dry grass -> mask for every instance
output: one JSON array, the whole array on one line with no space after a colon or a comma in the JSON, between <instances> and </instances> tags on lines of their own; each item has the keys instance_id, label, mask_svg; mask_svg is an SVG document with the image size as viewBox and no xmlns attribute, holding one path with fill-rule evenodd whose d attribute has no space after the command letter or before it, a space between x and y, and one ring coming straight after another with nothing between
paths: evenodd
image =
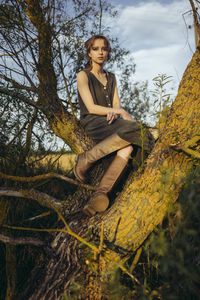
<instances>
[{"instance_id":1,"label":"dry grass","mask_svg":"<svg viewBox=\"0 0 200 300\"><path fill-rule=\"evenodd\" d=\"M75 158L76 155L71 153L67 153L63 154L50 154L46 156L43 158L35 157L31 157L31 162L33 162L35 166L52 166L52 165L56 168L62 169L64 172L68 171L72 169L74 164Z\"/></svg>"}]
</instances>

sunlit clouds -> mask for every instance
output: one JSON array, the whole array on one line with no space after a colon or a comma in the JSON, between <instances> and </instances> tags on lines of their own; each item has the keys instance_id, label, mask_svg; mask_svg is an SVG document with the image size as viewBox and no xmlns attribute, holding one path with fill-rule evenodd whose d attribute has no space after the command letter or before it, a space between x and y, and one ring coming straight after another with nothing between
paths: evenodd
<instances>
[{"instance_id":1,"label":"sunlit clouds","mask_svg":"<svg viewBox=\"0 0 200 300\"><path fill-rule=\"evenodd\" d=\"M112 35L117 36L124 47L128 48L135 60L136 68L135 80L148 80L150 84L151 80L159 73L163 73L173 76L176 87L177 86L187 65L191 59L192 56L195 49L194 44L194 39L193 26L190 30L186 27L193 24L192 13L183 14L191 10L191 8L188 0L166 1L156 1L127 1L123 5L117 1L111 1L113 5L118 4L119 14L116 20L109 20L109 25ZM104 21L108 22L108 18Z\"/></svg>"}]
</instances>

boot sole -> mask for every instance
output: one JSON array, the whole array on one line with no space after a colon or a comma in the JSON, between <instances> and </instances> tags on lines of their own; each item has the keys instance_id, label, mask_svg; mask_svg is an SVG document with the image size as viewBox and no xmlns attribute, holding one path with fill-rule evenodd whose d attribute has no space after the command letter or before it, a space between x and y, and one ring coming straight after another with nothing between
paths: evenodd
<instances>
[{"instance_id":1,"label":"boot sole","mask_svg":"<svg viewBox=\"0 0 200 300\"><path fill-rule=\"evenodd\" d=\"M103 212L108 208L109 204L109 199L106 194L102 193L98 193L96 194L91 198L89 202L90 202L91 206L97 211L95 212Z\"/></svg>"},{"instance_id":2,"label":"boot sole","mask_svg":"<svg viewBox=\"0 0 200 300\"><path fill-rule=\"evenodd\" d=\"M98 212L105 212L109 205L109 199L106 194L102 193L100 193L95 195L90 199L90 200L88 204L83 208L83 212L87 215L91 217L95 215Z\"/></svg>"}]
</instances>

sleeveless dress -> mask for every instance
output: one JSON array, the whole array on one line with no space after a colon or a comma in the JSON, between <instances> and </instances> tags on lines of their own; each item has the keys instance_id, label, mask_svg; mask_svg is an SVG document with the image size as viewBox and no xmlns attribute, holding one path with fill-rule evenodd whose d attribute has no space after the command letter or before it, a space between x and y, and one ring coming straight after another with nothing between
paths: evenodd
<instances>
[{"instance_id":1,"label":"sleeveless dress","mask_svg":"<svg viewBox=\"0 0 200 300\"><path fill-rule=\"evenodd\" d=\"M81 124L89 137L96 143L98 143L114 133L116 133L123 139L138 147L143 147L144 152L149 152L152 148L154 141L153 137L148 130L144 125L141 126L138 122L134 121L124 120L120 116L109 125L106 119L106 115L100 115L90 114L87 109L79 93L78 92L78 96L80 108L80 120ZM95 104L107 107L113 107L113 100L116 83L115 75L110 72L106 72L107 78L107 84L103 85L96 77L93 73L87 70L83 70L87 74L89 87L91 93Z\"/></svg>"}]
</instances>

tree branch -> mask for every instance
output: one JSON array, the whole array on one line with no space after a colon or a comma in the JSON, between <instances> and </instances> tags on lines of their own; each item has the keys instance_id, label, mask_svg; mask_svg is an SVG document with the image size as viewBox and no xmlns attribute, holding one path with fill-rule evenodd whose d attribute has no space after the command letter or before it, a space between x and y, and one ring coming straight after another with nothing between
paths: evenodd
<instances>
[{"instance_id":1,"label":"tree branch","mask_svg":"<svg viewBox=\"0 0 200 300\"><path fill-rule=\"evenodd\" d=\"M16 140L16 138L20 136L20 135L26 127L27 123L28 124L27 120L26 123L25 121L22 127L21 127L19 131L9 142L6 146L8 147L10 145Z\"/></svg>"},{"instance_id":2,"label":"tree branch","mask_svg":"<svg viewBox=\"0 0 200 300\"><path fill-rule=\"evenodd\" d=\"M23 72L24 77L25 77L33 88L35 88L35 85L31 78L28 74L26 70L25 69L26 64L25 61L21 61L21 60L17 51L14 46L13 42L5 36L6 35L2 33L2 35L4 39L7 43L10 48L10 51L13 55L14 56L10 55L9 51L7 49L5 50L9 55L12 59L18 66Z\"/></svg>"},{"instance_id":3,"label":"tree branch","mask_svg":"<svg viewBox=\"0 0 200 300\"><path fill-rule=\"evenodd\" d=\"M50 208L54 210L55 208L58 209L62 209L63 206L61 202L57 199L44 193L38 191L33 189L27 190L22 190L22 189L17 191L17 190L8 189L0 188L0 196L12 197L25 198L26 198L37 201L40 205Z\"/></svg>"},{"instance_id":4,"label":"tree branch","mask_svg":"<svg viewBox=\"0 0 200 300\"><path fill-rule=\"evenodd\" d=\"M41 109L41 108L36 102L32 101L27 97L23 94L18 92L17 94L15 90L8 90L7 88L1 87L0 88L0 93L13 97L21 99L22 101L30 105L39 109Z\"/></svg>"},{"instance_id":5,"label":"tree branch","mask_svg":"<svg viewBox=\"0 0 200 300\"><path fill-rule=\"evenodd\" d=\"M37 40L38 40L37 36L36 38L32 39L34 40L28 41L28 43L20 49L15 51L17 52L16 53L12 53L8 54L10 53L5 54L1 54L0 57L4 57L7 56L11 57L16 55L23 51L30 46L30 44L36 41Z\"/></svg>"},{"instance_id":6,"label":"tree branch","mask_svg":"<svg viewBox=\"0 0 200 300\"><path fill-rule=\"evenodd\" d=\"M199 8L195 8L195 6L193 0L189 0L190 3L192 8L194 21L195 37L195 43L197 48L199 46L200 38L200 25L199 23L197 9Z\"/></svg>"},{"instance_id":7,"label":"tree branch","mask_svg":"<svg viewBox=\"0 0 200 300\"><path fill-rule=\"evenodd\" d=\"M0 241L6 244L17 245L31 245L40 247L45 245L46 244L42 241L34 238L21 237L23 238L16 238L10 237L0 234Z\"/></svg>"},{"instance_id":8,"label":"tree branch","mask_svg":"<svg viewBox=\"0 0 200 300\"><path fill-rule=\"evenodd\" d=\"M67 177L66 176L55 173L49 173L35 176L31 177L26 177L14 176L2 173L1 171L0 174L0 178L4 178L15 181L26 182L34 182L40 180L44 180L48 179L57 178L68 182L72 184L81 186L89 190L94 190L97 189L93 186L87 185L88 184L83 184L77 181Z\"/></svg>"},{"instance_id":9,"label":"tree branch","mask_svg":"<svg viewBox=\"0 0 200 300\"><path fill-rule=\"evenodd\" d=\"M15 88L20 89L28 91L37 92L37 89L33 87L27 86L20 84L16 81L12 79L7 77L8 76L2 75L0 73L0 78L4 79L7 82L12 83L14 89Z\"/></svg>"},{"instance_id":10,"label":"tree branch","mask_svg":"<svg viewBox=\"0 0 200 300\"><path fill-rule=\"evenodd\" d=\"M200 159L200 152L196 150L191 149L191 147L194 147L200 139L200 135L195 135L195 136L183 143L170 144L170 147L176 151L182 151L194 158L196 159Z\"/></svg>"},{"instance_id":11,"label":"tree branch","mask_svg":"<svg viewBox=\"0 0 200 300\"><path fill-rule=\"evenodd\" d=\"M61 48L59 40L56 37L56 40L58 44L59 51L58 54L60 59L60 63L59 65L63 78L65 86L66 91L67 93L70 106L72 113L74 119L76 119L75 113L74 110L72 103L72 101L68 85L66 77L64 73L63 59L62 58L61 52Z\"/></svg>"},{"instance_id":12,"label":"tree branch","mask_svg":"<svg viewBox=\"0 0 200 300\"><path fill-rule=\"evenodd\" d=\"M87 13L92 9L90 8L87 9L78 15L76 16L72 19L67 22L61 26L57 32L55 33L55 37L59 36L58 35L65 26L73 22L77 19L81 17Z\"/></svg>"}]
</instances>

